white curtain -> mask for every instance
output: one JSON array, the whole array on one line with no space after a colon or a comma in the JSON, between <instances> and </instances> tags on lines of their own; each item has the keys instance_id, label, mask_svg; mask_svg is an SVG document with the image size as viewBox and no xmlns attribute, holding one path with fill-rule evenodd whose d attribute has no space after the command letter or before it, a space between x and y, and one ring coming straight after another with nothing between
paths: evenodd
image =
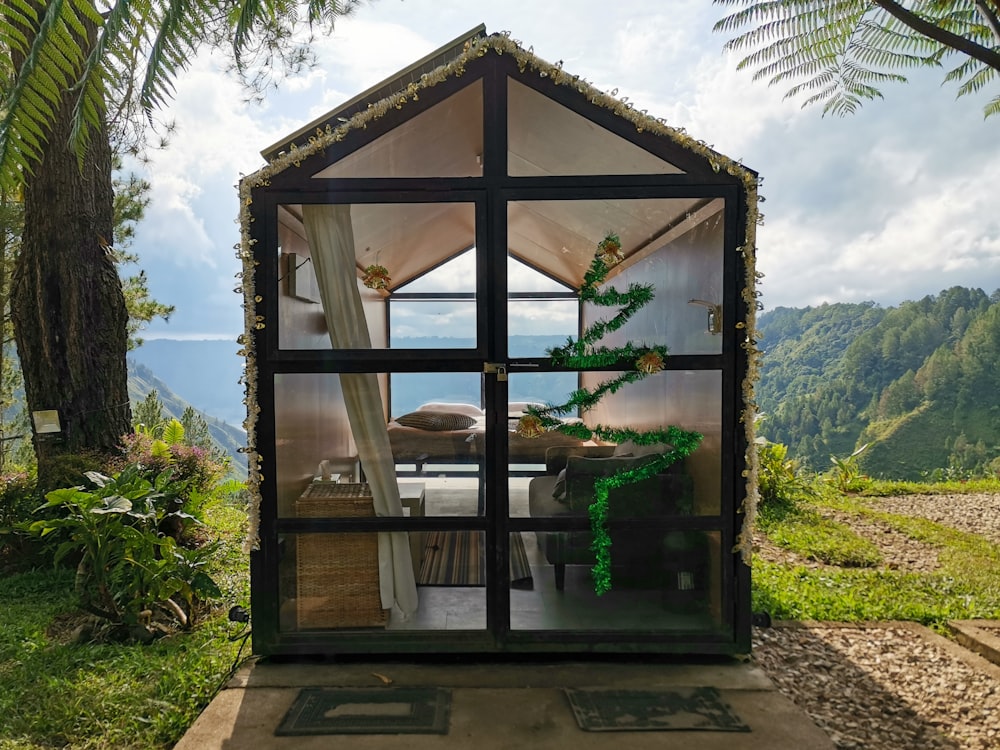
<instances>
[{"instance_id":1,"label":"white curtain","mask_svg":"<svg viewBox=\"0 0 1000 750\"><path fill-rule=\"evenodd\" d=\"M349 205L303 205L303 218L331 342L335 349L371 349L371 343L357 279L354 239ZM365 476L372 490L374 509L377 516L402 516L403 513L377 377L374 373L342 373L340 378L349 421ZM379 575L382 604L404 619L416 611L418 600L408 540L405 532L379 533Z\"/></svg>"}]
</instances>

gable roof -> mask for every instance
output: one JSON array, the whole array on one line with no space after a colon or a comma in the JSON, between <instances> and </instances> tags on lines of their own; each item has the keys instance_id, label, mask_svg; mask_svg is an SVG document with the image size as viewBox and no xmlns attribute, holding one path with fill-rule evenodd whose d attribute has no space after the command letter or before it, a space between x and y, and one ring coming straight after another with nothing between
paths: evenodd
<instances>
[{"instance_id":1,"label":"gable roof","mask_svg":"<svg viewBox=\"0 0 1000 750\"><path fill-rule=\"evenodd\" d=\"M264 184L268 178L302 162L309 157L344 139L350 132L366 128L369 124L418 100L420 93L463 74L468 64L488 54L508 55L515 60L521 72L530 71L558 86L572 87L596 106L610 111L620 118L634 125L637 134L647 133L662 137L703 160L715 172L729 174L742 180L750 188L756 185L757 173L687 134L684 129L670 126L664 120L635 109L627 100L599 90L583 79L564 71L561 63L554 64L543 60L522 47L505 33L486 35L485 26L481 24L409 66L261 151L268 164L257 172L244 179L252 185Z\"/></svg>"}]
</instances>

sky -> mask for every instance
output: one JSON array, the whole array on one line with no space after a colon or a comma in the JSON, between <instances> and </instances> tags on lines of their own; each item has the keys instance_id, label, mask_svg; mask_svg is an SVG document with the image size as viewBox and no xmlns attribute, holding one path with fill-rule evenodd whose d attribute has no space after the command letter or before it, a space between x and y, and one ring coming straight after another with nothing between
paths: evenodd
<instances>
[{"instance_id":1,"label":"sky","mask_svg":"<svg viewBox=\"0 0 1000 750\"><path fill-rule=\"evenodd\" d=\"M177 307L169 322L155 321L143 334L146 338L235 340L243 326L235 245L239 242L237 182L265 165L259 151L483 22L489 33L506 32L545 61L563 61L563 69L685 131L761 174L764 222L758 231L757 252L763 308L816 306L823 303L873 301L889 307L958 285L993 291L1000 288L1000 225L995 176L1000 173L999 116L984 121L982 109L990 93L956 98L956 86L943 82L944 71L918 71L849 118L822 116L821 107L801 108L801 100L784 100L784 89L753 81L750 71L737 71L738 56L722 50L728 37L711 30L726 9L704 0L420 0L373 0L337 24L333 34L317 40L318 65L305 74L286 80L261 103L247 103L239 84L225 73L223 59L202 54L177 81L175 100L159 117L174 122L169 147L153 154L141 173L151 184L151 202L131 250L138 254L154 298Z\"/></svg>"}]
</instances>

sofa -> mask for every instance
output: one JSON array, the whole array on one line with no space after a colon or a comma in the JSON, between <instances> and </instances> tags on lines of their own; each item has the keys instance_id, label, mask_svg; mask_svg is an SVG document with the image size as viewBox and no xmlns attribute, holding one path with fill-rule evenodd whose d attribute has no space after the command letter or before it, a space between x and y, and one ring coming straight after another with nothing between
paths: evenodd
<instances>
[{"instance_id":1,"label":"sofa","mask_svg":"<svg viewBox=\"0 0 1000 750\"><path fill-rule=\"evenodd\" d=\"M663 472L644 480L612 489L609 493L609 531L612 543L612 577L615 585L648 588L662 586L665 550L665 525L642 523L642 519L666 519L672 516L691 514L693 507L693 483L682 463L678 461ZM623 445L617 446L551 447L546 452L546 473L532 479L529 485L529 510L532 518L574 516L589 518L588 509L593 499L594 483L598 477L609 476L622 469L634 468L655 459L654 453L663 447ZM547 561L554 566L556 589L562 591L565 585L565 566L569 564L594 565L595 557L591 547L593 537L589 529L584 531L537 531L538 544ZM632 525L614 524L632 518Z\"/></svg>"}]
</instances>

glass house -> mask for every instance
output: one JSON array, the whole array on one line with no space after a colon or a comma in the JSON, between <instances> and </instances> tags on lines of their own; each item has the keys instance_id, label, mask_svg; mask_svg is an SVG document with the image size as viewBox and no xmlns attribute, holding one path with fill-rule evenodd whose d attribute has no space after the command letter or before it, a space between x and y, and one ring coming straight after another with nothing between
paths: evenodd
<instances>
[{"instance_id":1,"label":"glass house","mask_svg":"<svg viewBox=\"0 0 1000 750\"><path fill-rule=\"evenodd\" d=\"M254 650L258 654L614 652L738 654L750 651L749 525L754 509L753 423L756 174L690 137L481 26L263 152L267 166L240 181L251 495L250 532ZM641 437L675 429L698 438L695 449L652 471L638 471L678 446ZM638 377L634 347L666 346L667 354ZM597 281L587 276L609 236L620 246ZM600 478L632 477L606 489L606 517L591 519ZM617 327L601 325L619 314L636 286L650 290ZM581 360L558 360L553 351L587 339Z\"/></svg>"}]
</instances>

